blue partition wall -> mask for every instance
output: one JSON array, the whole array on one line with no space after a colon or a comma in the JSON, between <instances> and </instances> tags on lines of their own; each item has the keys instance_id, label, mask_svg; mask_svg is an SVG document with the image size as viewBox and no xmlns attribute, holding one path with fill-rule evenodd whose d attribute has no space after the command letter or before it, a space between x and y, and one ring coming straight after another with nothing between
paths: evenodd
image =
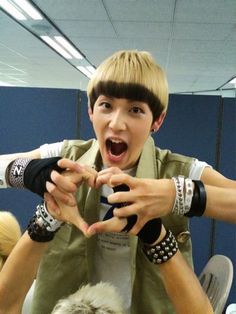
<instances>
[{"instance_id":1,"label":"blue partition wall","mask_svg":"<svg viewBox=\"0 0 236 314\"><path fill-rule=\"evenodd\" d=\"M0 154L27 151L34 149L45 143L51 143L60 141L66 138L75 138L78 131L77 115L78 97L78 91L74 90L26 88L0 87L0 129L1 133L0 142ZM23 190L7 189L9 190L0 190L0 209L9 210L13 212L19 220L23 230L31 217L35 206L40 200L38 196L27 191Z\"/></svg>"},{"instance_id":2,"label":"blue partition wall","mask_svg":"<svg viewBox=\"0 0 236 314\"><path fill-rule=\"evenodd\" d=\"M231 99L225 98L223 105L223 115L222 134L221 141L220 160L219 167L222 174L234 180L236 179L236 99ZM217 221L215 224L215 233L214 254L222 254L228 256L234 263L234 271L235 273L232 287L230 292L229 301L228 303L236 303L236 225Z\"/></svg>"},{"instance_id":3,"label":"blue partition wall","mask_svg":"<svg viewBox=\"0 0 236 314\"><path fill-rule=\"evenodd\" d=\"M236 180L236 100L233 99L209 96L171 95L170 100L170 104L166 121L160 131L155 137L157 145L163 148L168 148L175 152L186 154L207 162L224 175L232 179ZM199 274L210 257L215 254L222 254L228 256L232 261L236 273L236 226L232 224L222 222L218 222L203 217L199 218L194 218L190 219L190 224L193 246L193 253L195 272ZM235 276L228 300L228 304L235 303L236 297L236 276Z\"/></svg>"}]
</instances>

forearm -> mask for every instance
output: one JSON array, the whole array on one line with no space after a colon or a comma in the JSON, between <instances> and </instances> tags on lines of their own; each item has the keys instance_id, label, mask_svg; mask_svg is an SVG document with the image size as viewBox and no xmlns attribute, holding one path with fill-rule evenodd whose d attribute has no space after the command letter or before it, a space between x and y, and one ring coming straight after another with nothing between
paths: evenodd
<instances>
[{"instance_id":1,"label":"forearm","mask_svg":"<svg viewBox=\"0 0 236 314\"><path fill-rule=\"evenodd\" d=\"M13 314L21 313L21 310L25 297L35 278L40 261L40 260L48 245L47 243L42 243L36 242L31 240L27 231L21 238L17 244L8 258L0 274L0 314Z\"/></svg>"},{"instance_id":2,"label":"forearm","mask_svg":"<svg viewBox=\"0 0 236 314\"><path fill-rule=\"evenodd\" d=\"M170 259L165 263L159 265L160 272L162 277L165 288L169 297L173 304L177 314L213 314L213 310L208 298L204 292L197 278L189 266L184 259L181 253L178 251L173 258Z\"/></svg>"},{"instance_id":3,"label":"forearm","mask_svg":"<svg viewBox=\"0 0 236 314\"><path fill-rule=\"evenodd\" d=\"M175 313L180 314L213 314L213 310L209 300L202 288L198 279L193 271L187 263L178 249L178 246L173 234L166 230L162 224L161 232L156 241L150 246L145 246L144 251L149 260L153 263L156 264L159 269L165 289L175 309Z\"/></svg>"},{"instance_id":4,"label":"forearm","mask_svg":"<svg viewBox=\"0 0 236 314\"><path fill-rule=\"evenodd\" d=\"M218 172L210 168L205 168L200 179L204 183L205 187L207 196L206 203L206 209L204 213L204 216L219 220L225 221L227 222L236 223L236 181L227 178Z\"/></svg>"},{"instance_id":5,"label":"forearm","mask_svg":"<svg viewBox=\"0 0 236 314\"><path fill-rule=\"evenodd\" d=\"M205 185L207 196L206 211L205 209L204 216L232 223L236 223L236 189L230 188L225 188L207 185Z\"/></svg>"}]
</instances>

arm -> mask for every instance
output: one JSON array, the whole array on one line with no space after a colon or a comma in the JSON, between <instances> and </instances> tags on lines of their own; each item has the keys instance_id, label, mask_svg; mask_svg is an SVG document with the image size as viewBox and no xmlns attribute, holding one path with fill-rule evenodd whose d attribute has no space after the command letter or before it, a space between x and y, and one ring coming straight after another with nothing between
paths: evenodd
<instances>
[{"instance_id":1,"label":"arm","mask_svg":"<svg viewBox=\"0 0 236 314\"><path fill-rule=\"evenodd\" d=\"M0 155L0 163L1 161L2 160L6 160L4 159L13 160L17 158L30 158L34 159L36 158L40 158L40 150L38 149L36 149L31 151L25 152L21 152L17 153L9 154Z\"/></svg>"},{"instance_id":2,"label":"arm","mask_svg":"<svg viewBox=\"0 0 236 314\"><path fill-rule=\"evenodd\" d=\"M165 288L169 297L173 304L177 314L213 314L213 310L209 300L207 296L203 290L200 284L198 279L183 257L179 249L176 254L166 262L158 265ZM160 242L160 239L163 238L165 231L162 230L162 234L156 242Z\"/></svg>"},{"instance_id":3,"label":"arm","mask_svg":"<svg viewBox=\"0 0 236 314\"><path fill-rule=\"evenodd\" d=\"M43 205L38 205L36 213L29 223L28 229L20 239L7 259L0 273L0 314L20 314L24 301L25 297L35 278L41 258L48 246L48 242L52 240L55 234L59 229L62 223L52 218ZM87 225L79 215L77 207L64 208L65 215L60 216L61 220L72 222L81 229L86 229Z\"/></svg>"},{"instance_id":4,"label":"arm","mask_svg":"<svg viewBox=\"0 0 236 314\"><path fill-rule=\"evenodd\" d=\"M47 144L43 145L36 149L27 152L23 152L10 154L5 154L0 156L0 188L5 188L9 187L6 181L7 181L5 177L7 168L11 162L12 162L16 159L22 158L23 159L36 159L54 157L60 156L62 150L63 142L56 142L58 143ZM19 171L20 167L19 168L17 171Z\"/></svg>"},{"instance_id":5,"label":"arm","mask_svg":"<svg viewBox=\"0 0 236 314\"><path fill-rule=\"evenodd\" d=\"M207 200L206 209L204 213L204 216L233 223L236 223L236 181L228 179L222 175L218 172L210 168L205 168L202 174L201 179L205 185L207 196Z\"/></svg>"},{"instance_id":6,"label":"arm","mask_svg":"<svg viewBox=\"0 0 236 314\"><path fill-rule=\"evenodd\" d=\"M41 243L32 241L27 232L25 232L11 253L3 267L2 271L0 273L0 314L20 314L23 304L25 297L35 278L38 267L42 256L48 245L47 243Z\"/></svg>"}]
</instances>

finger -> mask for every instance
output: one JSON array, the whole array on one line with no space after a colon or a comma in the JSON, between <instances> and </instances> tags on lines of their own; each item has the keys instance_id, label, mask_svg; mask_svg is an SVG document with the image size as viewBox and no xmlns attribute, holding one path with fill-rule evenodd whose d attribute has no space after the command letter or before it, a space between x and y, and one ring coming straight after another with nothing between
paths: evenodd
<instances>
[{"instance_id":1,"label":"finger","mask_svg":"<svg viewBox=\"0 0 236 314\"><path fill-rule=\"evenodd\" d=\"M98 175L109 174L107 173L112 174L120 174L124 172L119 168L117 167L108 167L110 168L106 168L98 172Z\"/></svg>"},{"instance_id":2,"label":"finger","mask_svg":"<svg viewBox=\"0 0 236 314\"><path fill-rule=\"evenodd\" d=\"M90 187L95 187L96 184L97 172L96 170L90 167L88 170L86 166L83 170L82 174L83 178L83 180L87 181L87 182Z\"/></svg>"},{"instance_id":3,"label":"finger","mask_svg":"<svg viewBox=\"0 0 236 314\"><path fill-rule=\"evenodd\" d=\"M70 206L74 206L77 204L75 196L73 194L62 191L58 188L52 183L48 181L46 183L46 188L49 193L56 199L60 200L61 202Z\"/></svg>"},{"instance_id":4,"label":"finger","mask_svg":"<svg viewBox=\"0 0 236 314\"><path fill-rule=\"evenodd\" d=\"M49 212L54 218L59 217L61 213L60 209L54 198L48 193L44 193L44 199L47 205L46 205Z\"/></svg>"},{"instance_id":5,"label":"finger","mask_svg":"<svg viewBox=\"0 0 236 314\"><path fill-rule=\"evenodd\" d=\"M143 219L139 219L139 217L137 221L135 224L129 232L129 234L137 235L144 226L145 225L147 221Z\"/></svg>"},{"instance_id":6,"label":"finger","mask_svg":"<svg viewBox=\"0 0 236 314\"><path fill-rule=\"evenodd\" d=\"M55 185L61 189L67 191L65 192L74 193L77 189L77 181L76 183L72 181L73 176L72 173L70 177L60 174L56 171L54 169L51 173L51 179Z\"/></svg>"},{"instance_id":7,"label":"finger","mask_svg":"<svg viewBox=\"0 0 236 314\"><path fill-rule=\"evenodd\" d=\"M125 218L120 218L114 217L105 221L97 222L93 224L88 228L87 232L88 236L94 235L95 233L114 232L121 232L121 230L125 227L127 223L127 219Z\"/></svg>"},{"instance_id":8,"label":"finger","mask_svg":"<svg viewBox=\"0 0 236 314\"><path fill-rule=\"evenodd\" d=\"M79 173L80 169L80 165L76 162L66 158L65 158L58 160L58 166L65 169L69 169L76 172L78 171Z\"/></svg>"},{"instance_id":9,"label":"finger","mask_svg":"<svg viewBox=\"0 0 236 314\"><path fill-rule=\"evenodd\" d=\"M104 184L108 184L112 175L111 173L105 173L101 174L99 173L96 179L95 187L98 188Z\"/></svg>"},{"instance_id":10,"label":"finger","mask_svg":"<svg viewBox=\"0 0 236 314\"><path fill-rule=\"evenodd\" d=\"M75 217L71 217L74 219L70 219L73 221L68 221L71 223L76 226L79 230L81 230L84 235L87 236L87 231L89 226L86 222L81 216L78 211L78 213Z\"/></svg>"},{"instance_id":11,"label":"finger","mask_svg":"<svg viewBox=\"0 0 236 314\"><path fill-rule=\"evenodd\" d=\"M116 217L122 218L120 217L126 217L134 215L136 215L138 211L138 206L137 208L136 204L131 204L131 203L119 208L115 208L113 211L113 215Z\"/></svg>"},{"instance_id":12,"label":"finger","mask_svg":"<svg viewBox=\"0 0 236 314\"><path fill-rule=\"evenodd\" d=\"M108 202L112 204L115 203L131 203L133 200L132 193L131 193L128 191L124 192L117 192L113 193L108 196Z\"/></svg>"},{"instance_id":13,"label":"finger","mask_svg":"<svg viewBox=\"0 0 236 314\"><path fill-rule=\"evenodd\" d=\"M119 173L121 174L115 174L111 176L109 184L113 187L118 185L125 184L129 186L131 190L133 188L135 181L136 178L133 178L133 177L129 175L124 173Z\"/></svg>"}]
</instances>

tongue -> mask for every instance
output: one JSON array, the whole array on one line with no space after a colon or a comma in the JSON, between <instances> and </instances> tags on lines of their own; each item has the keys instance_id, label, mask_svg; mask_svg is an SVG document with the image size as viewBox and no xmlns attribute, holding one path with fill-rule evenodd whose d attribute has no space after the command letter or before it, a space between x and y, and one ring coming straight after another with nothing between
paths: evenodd
<instances>
[{"instance_id":1,"label":"tongue","mask_svg":"<svg viewBox=\"0 0 236 314\"><path fill-rule=\"evenodd\" d=\"M126 150L126 146L128 146L124 143L111 143L110 149L112 154L117 156L121 154Z\"/></svg>"}]
</instances>

